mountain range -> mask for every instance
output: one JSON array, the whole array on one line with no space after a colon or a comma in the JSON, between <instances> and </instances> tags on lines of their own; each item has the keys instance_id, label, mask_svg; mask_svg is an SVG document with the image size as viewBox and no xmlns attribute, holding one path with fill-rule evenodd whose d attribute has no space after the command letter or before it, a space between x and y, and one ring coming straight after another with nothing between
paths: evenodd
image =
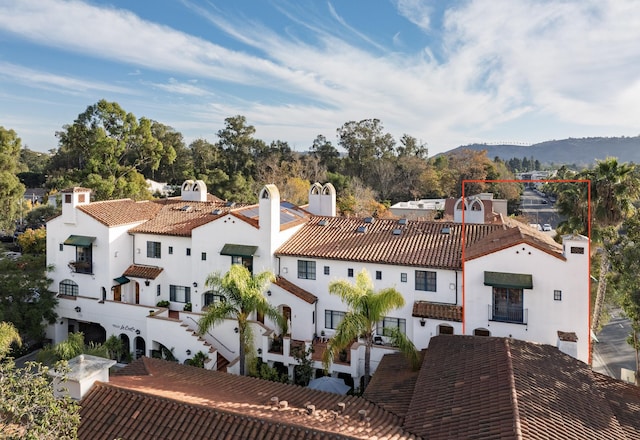
<instances>
[{"instance_id":1,"label":"mountain range","mask_svg":"<svg viewBox=\"0 0 640 440\"><path fill-rule=\"evenodd\" d=\"M547 141L527 146L503 144L502 145L474 144L458 147L444 154L448 154L465 149L480 150L487 150L487 157L492 159L498 157L504 160L515 158L527 158L537 160L546 166L574 165L579 168L592 166L596 161L615 156L619 162L629 162L640 163L640 136L635 137L605 137L573 138Z\"/></svg>"}]
</instances>

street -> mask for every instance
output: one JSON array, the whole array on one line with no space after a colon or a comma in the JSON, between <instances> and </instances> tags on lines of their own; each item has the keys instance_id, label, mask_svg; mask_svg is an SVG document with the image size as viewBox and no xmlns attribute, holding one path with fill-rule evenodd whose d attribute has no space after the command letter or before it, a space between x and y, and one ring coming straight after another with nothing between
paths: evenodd
<instances>
[{"instance_id":1,"label":"street","mask_svg":"<svg viewBox=\"0 0 640 440\"><path fill-rule=\"evenodd\" d=\"M551 201L545 197L543 197L530 188L526 188L521 197L521 201L520 210L523 216L527 218L527 222L543 225L544 224L550 224L554 230L555 230L561 219Z\"/></svg>"},{"instance_id":2,"label":"street","mask_svg":"<svg viewBox=\"0 0 640 440\"><path fill-rule=\"evenodd\" d=\"M617 379L621 379L621 368L636 371L635 352L631 346L625 342L631 330L630 322L619 309L613 312L610 320L596 336L599 342L594 342L592 365L593 370L603 374L608 375Z\"/></svg>"}]
</instances>

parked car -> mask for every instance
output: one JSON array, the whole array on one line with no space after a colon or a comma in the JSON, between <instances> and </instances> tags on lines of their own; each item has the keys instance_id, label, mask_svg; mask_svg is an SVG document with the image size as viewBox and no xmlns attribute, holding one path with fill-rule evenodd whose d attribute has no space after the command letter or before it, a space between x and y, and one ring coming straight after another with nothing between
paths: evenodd
<instances>
[{"instance_id":1,"label":"parked car","mask_svg":"<svg viewBox=\"0 0 640 440\"><path fill-rule=\"evenodd\" d=\"M542 226L542 230L545 231L552 231L552 228L550 224L545 224Z\"/></svg>"}]
</instances>

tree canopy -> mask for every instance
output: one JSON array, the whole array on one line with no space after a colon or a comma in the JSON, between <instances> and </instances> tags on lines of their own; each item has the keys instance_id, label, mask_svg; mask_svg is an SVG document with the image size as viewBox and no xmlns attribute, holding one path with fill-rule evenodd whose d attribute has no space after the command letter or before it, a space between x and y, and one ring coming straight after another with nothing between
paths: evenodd
<instances>
[{"instance_id":1,"label":"tree canopy","mask_svg":"<svg viewBox=\"0 0 640 440\"><path fill-rule=\"evenodd\" d=\"M19 217L20 205L25 189L18 179L17 174L20 171L18 166L20 157L21 147L21 140L15 131L0 126L0 229L5 229L13 232L15 225L15 220Z\"/></svg>"}]
</instances>

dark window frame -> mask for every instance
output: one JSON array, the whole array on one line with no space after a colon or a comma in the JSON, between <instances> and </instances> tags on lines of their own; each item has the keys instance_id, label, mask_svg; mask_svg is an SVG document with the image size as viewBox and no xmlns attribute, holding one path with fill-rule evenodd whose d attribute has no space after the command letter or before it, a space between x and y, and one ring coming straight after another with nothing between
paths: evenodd
<instances>
[{"instance_id":1,"label":"dark window frame","mask_svg":"<svg viewBox=\"0 0 640 440\"><path fill-rule=\"evenodd\" d=\"M157 259L161 258L161 242L153 241L147 241L147 258L152 258Z\"/></svg>"},{"instance_id":2,"label":"dark window frame","mask_svg":"<svg viewBox=\"0 0 640 440\"><path fill-rule=\"evenodd\" d=\"M325 309L325 328L330 329L336 329L342 320L343 320L346 313L341 311L331 310Z\"/></svg>"},{"instance_id":3,"label":"dark window frame","mask_svg":"<svg viewBox=\"0 0 640 440\"><path fill-rule=\"evenodd\" d=\"M437 272L432 271L415 270L415 290L423 291L436 292L437 290Z\"/></svg>"},{"instance_id":4,"label":"dark window frame","mask_svg":"<svg viewBox=\"0 0 640 440\"><path fill-rule=\"evenodd\" d=\"M316 262L312 260L298 260L297 265L298 269L297 274L298 279L316 280Z\"/></svg>"}]
</instances>

